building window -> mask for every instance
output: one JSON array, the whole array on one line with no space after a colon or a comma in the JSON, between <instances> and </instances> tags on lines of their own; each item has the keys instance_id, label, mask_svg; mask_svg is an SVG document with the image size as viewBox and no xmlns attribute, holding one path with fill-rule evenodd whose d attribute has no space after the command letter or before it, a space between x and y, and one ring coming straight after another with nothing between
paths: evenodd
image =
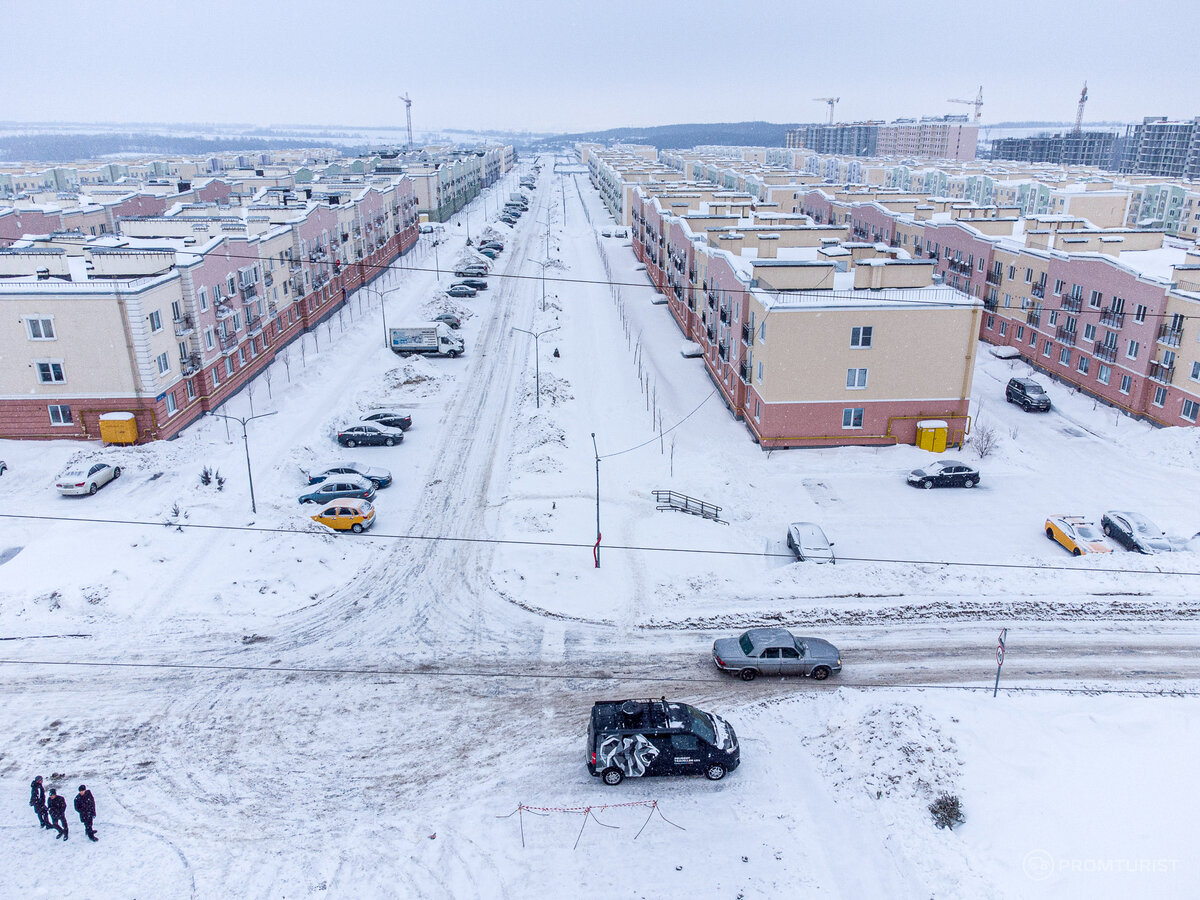
<instances>
[{"instance_id":1,"label":"building window","mask_svg":"<svg viewBox=\"0 0 1200 900\"><path fill-rule=\"evenodd\" d=\"M1003 302L1003 306L1008 309L1011 305L1011 295L1005 292Z\"/></svg>"},{"instance_id":2,"label":"building window","mask_svg":"<svg viewBox=\"0 0 1200 900\"><path fill-rule=\"evenodd\" d=\"M1130 340L1128 344L1127 353L1127 357L1130 359L1136 359L1139 352L1139 342L1135 340Z\"/></svg>"},{"instance_id":3,"label":"building window","mask_svg":"<svg viewBox=\"0 0 1200 900\"><path fill-rule=\"evenodd\" d=\"M755 411L754 415L756 421L760 421L762 405L760 399L756 398L755 403Z\"/></svg>"},{"instance_id":4,"label":"building window","mask_svg":"<svg viewBox=\"0 0 1200 900\"><path fill-rule=\"evenodd\" d=\"M166 394L166 408L168 416L172 416L177 413L178 410L174 392L173 391Z\"/></svg>"},{"instance_id":5,"label":"building window","mask_svg":"<svg viewBox=\"0 0 1200 900\"><path fill-rule=\"evenodd\" d=\"M1020 341L1024 340L1024 335L1025 329L1023 325L1018 325L1016 329L1015 336L1015 341Z\"/></svg>"},{"instance_id":6,"label":"building window","mask_svg":"<svg viewBox=\"0 0 1200 900\"><path fill-rule=\"evenodd\" d=\"M234 296L236 292L236 282L235 278L232 274L228 274L226 284L227 292L230 297Z\"/></svg>"},{"instance_id":7,"label":"building window","mask_svg":"<svg viewBox=\"0 0 1200 900\"><path fill-rule=\"evenodd\" d=\"M235 333L240 330L241 326L241 313L235 313L232 318L232 332Z\"/></svg>"},{"instance_id":8,"label":"building window","mask_svg":"<svg viewBox=\"0 0 1200 900\"><path fill-rule=\"evenodd\" d=\"M1052 346L1052 342L1048 339L1044 341L1043 348L1043 355L1047 357L1051 356Z\"/></svg>"},{"instance_id":9,"label":"building window","mask_svg":"<svg viewBox=\"0 0 1200 900\"><path fill-rule=\"evenodd\" d=\"M219 387L220 383L219 371L217 366L215 366L211 371L211 377L213 389L215 390Z\"/></svg>"},{"instance_id":10,"label":"building window","mask_svg":"<svg viewBox=\"0 0 1200 900\"><path fill-rule=\"evenodd\" d=\"M1064 281L1061 279L1056 279L1054 284L1053 293L1056 295L1061 295L1064 285Z\"/></svg>"},{"instance_id":11,"label":"building window","mask_svg":"<svg viewBox=\"0 0 1200 900\"><path fill-rule=\"evenodd\" d=\"M994 315L989 314L985 320L985 328L988 330L993 330L995 323L995 319Z\"/></svg>"},{"instance_id":12,"label":"building window","mask_svg":"<svg viewBox=\"0 0 1200 900\"><path fill-rule=\"evenodd\" d=\"M70 405L49 405L48 409L51 426L68 426L73 424L71 409Z\"/></svg>"},{"instance_id":13,"label":"building window","mask_svg":"<svg viewBox=\"0 0 1200 900\"><path fill-rule=\"evenodd\" d=\"M764 376L764 365L762 361L759 360L757 370L757 380L759 384L762 384Z\"/></svg>"},{"instance_id":14,"label":"building window","mask_svg":"<svg viewBox=\"0 0 1200 900\"><path fill-rule=\"evenodd\" d=\"M1078 363L1077 368L1080 373L1085 375L1088 374L1090 367L1090 359L1082 354L1081 353Z\"/></svg>"},{"instance_id":15,"label":"building window","mask_svg":"<svg viewBox=\"0 0 1200 900\"><path fill-rule=\"evenodd\" d=\"M1200 410L1200 405L1195 401L1186 398L1183 402L1181 417L1190 422L1195 423L1197 419L1197 415Z\"/></svg>"},{"instance_id":16,"label":"building window","mask_svg":"<svg viewBox=\"0 0 1200 900\"><path fill-rule=\"evenodd\" d=\"M766 324L765 320L760 323L759 328L759 338L760 342L765 342Z\"/></svg>"},{"instance_id":17,"label":"building window","mask_svg":"<svg viewBox=\"0 0 1200 900\"><path fill-rule=\"evenodd\" d=\"M1111 367L1107 365L1101 364L1098 367L1098 371L1097 378L1098 382L1105 385L1109 385L1111 374Z\"/></svg>"},{"instance_id":18,"label":"building window","mask_svg":"<svg viewBox=\"0 0 1200 900\"><path fill-rule=\"evenodd\" d=\"M210 351L214 349L214 337L212 329L209 328L205 330L205 341L206 349Z\"/></svg>"},{"instance_id":19,"label":"building window","mask_svg":"<svg viewBox=\"0 0 1200 900\"><path fill-rule=\"evenodd\" d=\"M199 307L201 311L207 311L208 307L208 294L207 289L201 288L198 293L198 297Z\"/></svg>"},{"instance_id":20,"label":"building window","mask_svg":"<svg viewBox=\"0 0 1200 900\"><path fill-rule=\"evenodd\" d=\"M169 355L164 352L158 356L156 361L159 375L164 375L169 372L170 368Z\"/></svg>"},{"instance_id":21,"label":"building window","mask_svg":"<svg viewBox=\"0 0 1200 900\"><path fill-rule=\"evenodd\" d=\"M846 385L847 389L864 389L867 387L868 373L868 368L851 368L847 370L846 381Z\"/></svg>"},{"instance_id":22,"label":"building window","mask_svg":"<svg viewBox=\"0 0 1200 900\"><path fill-rule=\"evenodd\" d=\"M851 345L852 348L868 348L872 347L873 331L873 326L852 326Z\"/></svg>"},{"instance_id":23,"label":"building window","mask_svg":"<svg viewBox=\"0 0 1200 900\"><path fill-rule=\"evenodd\" d=\"M1092 290L1089 299L1089 307L1095 309L1100 308L1102 301L1102 293L1097 290Z\"/></svg>"},{"instance_id":24,"label":"building window","mask_svg":"<svg viewBox=\"0 0 1200 900\"><path fill-rule=\"evenodd\" d=\"M1142 304L1138 304L1135 308L1134 322L1139 323L1143 323L1145 322L1148 310L1146 306Z\"/></svg>"},{"instance_id":25,"label":"building window","mask_svg":"<svg viewBox=\"0 0 1200 900\"><path fill-rule=\"evenodd\" d=\"M35 365L39 382L45 384L57 384L65 382L65 375L62 360L40 360L35 362Z\"/></svg>"},{"instance_id":26,"label":"building window","mask_svg":"<svg viewBox=\"0 0 1200 900\"><path fill-rule=\"evenodd\" d=\"M1193 362L1190 377L1194 380L1200 381L1200 362Z\"/></svg>"},{"instance_id":27,"label":"building window","mask_svg":"<svg viewBox=\"0 0 1200 900\"><path fill-rule=\"evenodd\" d=\"M1025 268L1025 277L1024 279L1026 283L1032 283L1033 277L1033 270L1030 268Z\"/></svg>"},{"instance_id":28,"label":"building window","mask_svg":"<svg viewBox=\"0 0 1200 900\"><path fill-rule=\"evenodd\" d=\"M232 377L234 373L234 367L233 360L227 357L224 361L225 371L227 376Z\"/></svg>"},{"instance_id":29,"label":"building window","mask_svg":"<svg viewBox=\"0 0 1200 900\"><path fill-rule=\"evenodd\" d=\"M863 426L864 408L843 408L842 429L861 429Z\"/></svg>"},{"instance_id":30,"label":"building window","mask_svg":"<svg viewBox=\"0 0 1200 900\"><path fill-rule=\"evenodd\" d=\"M1008 328L1008 321L1002 320L1000 324L999 330L1000 336L1006 336Z\"/></svg>"},{"instance_id":31,"label":"building window","mask_svg":"<svg viewBox=\"0 0 1200 900\"><path fill-rule=\"evenodd\" d=\"M1064 366L1070 366L1071 353L1070 349L1064 347L1060 352L1060 364Z\"/></svg>"},{"instance_id":32,"label":"building window","mask_svg":"<svg viewBox=\"0 0 1200 900\"><path fill-rule=\"evenodd\" d=\"M1160 386L1155 389L1153 400L1153 405L1160 407L1164 406L1167 398L1167 388L1163 386Z\"/></svg>"},{"instance_id":33,"label":"building window","mask_svg":"<svg viewBox=\"0 0 1200 900\"><path fill-rule=\"evenodd\" d=\"M185 389L188 402L196 400L196 390L194 380L190 379L185 382Z\"/></svg>"},{"instance_id":34,"label":"building window","mask_svg":"<svg viewBox=\"0 0 1200 900\"><path fill-rule=\"evenodd\" d=\"M150 313L149 319L152 333L156 333L163 329L160 311L156 310Z\"/></svg>"},{"instance_id":35,"label":"building window","mask_svg":"<svg viewBox=\"0 0 1200 900\"><path fill-rule=\"evenodd\" d=\"M237 352L238 362L238 366L241 367L245 366L246 362L246 358L244 349L239 346Z\"/></svg>"},{"instance_id":36,"label":"building window","mask_svg":"<svg viewBox=\"0 0 1200 900\"><path fill-rule=\"evenodd\" d=\"M53 323L53 319L48 317L26 318L27 333L30 340L54 340L56 336Z\"/></svg>"},{"instance_id":37,"label":"building window","mask_svg":"<svg viewBox=\"0 0 1200 900\"><path fill-rule=\"evenodd\" d=\"M1094 341L1095 339L1097 329L1095 325L1090 323L1085 325L1084 332L1084 339L1087 341Z\"/></svg>"},{"instance_id":38,"label":"building window","mask_svg":"<svg viewBox=\"0 0 1200 900\"><path fill-rule=\"evenodd\" d=\"M1132 380L1130 375L1126 374L1122 374L1119 385L1119 389L1120 393L1128 395L1130 393Z\"/></svg>"},{"instance_id":39,"label":"building window","mask_svg":"<svg viewBox=\"0 0 1200 900\"><path fill-rule=\"evenodd\" d=\"M1049 314L1049 326L1056 326L1058 322L1059 314L1059 310L1052 310Z\"/></svg>"}]
</instances>

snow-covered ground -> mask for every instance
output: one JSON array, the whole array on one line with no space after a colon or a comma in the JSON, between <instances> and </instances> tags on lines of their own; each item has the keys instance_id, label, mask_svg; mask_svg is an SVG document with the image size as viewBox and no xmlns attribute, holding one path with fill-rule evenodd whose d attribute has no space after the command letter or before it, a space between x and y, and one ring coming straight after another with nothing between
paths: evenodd
<instances>
[{"instance_id":1,"label":"snow-covered ground","mask_svg":"<svg viewBox=\"0 0 1200 900\"><path fill-rule=\"evenodd\" d=\"M761 452L724 407L698 360L679 355L680 335L623 241L596 236L608 219L585 180L544 169L531 208L515 228L490 224L506 243L489 290L465 301L441 297L429 239L376 283L386 300L364 291L223 410L232 416L277 412L248 426L257 513L252 515L240 426L206 419L172 442L125 449L69 442L0 444L0 513L0 544L0 677L3 681L0 896L497 897L578 896L1061 897L1186 896L1200 875L1184 824L1193 801L1197 663L1195 515L1200 431L1154 430L1050 383L1054 412L1028 416L1003 402L1003 382L1025 366L979 353L973 415L998 443L987 459L959 453L984 471L975 490L916 491L902 477L931 457L912 447ZM592 700L667 694L727 716L741 736L743 765L725 781L647 780L605 789L583 767L583 733ZM713 637L764 621L819 633L842 648L847 667L830 685L735 681L713 671L708 651ZM391 469L396 483L379 494L377 527L365 536L327 534L297 502L307 468L350 457ZM1041 534L1046 515L1140 509L1179 539L1180 553L1073 559ZM37 828L24 791L38 772L69 795L85 781L98 797L100 844L55 844ZM464 317L465 357L400 359L383 346L383 328L446 311ZM340 450L335 430L372 406L411 409L414 424L400 447ZM98 456L122 465L123 477L91 498L58 498L51 484L70 461ZM816 520L837 544L837 567L790 563L782 537L793 520ZM484 219L479 200L436 248L442 287ZM721 506L725 525L655 509L653 490L670 488ZM943 789L961 796L968 822L953 832L934 829L925 807ZM995 635L1010 627L1001 695L991 698ZM1003 686L1174 691L1174 695L1004 691ZM594 437L599 456L601 568L592 565L597 511ZM516 328L539 333L540 409L535 402L534 341ZM224 489L200 483L204 466L222 473ZM521 805L569 810L503 817Z\"/></svg>"}]
</instances>

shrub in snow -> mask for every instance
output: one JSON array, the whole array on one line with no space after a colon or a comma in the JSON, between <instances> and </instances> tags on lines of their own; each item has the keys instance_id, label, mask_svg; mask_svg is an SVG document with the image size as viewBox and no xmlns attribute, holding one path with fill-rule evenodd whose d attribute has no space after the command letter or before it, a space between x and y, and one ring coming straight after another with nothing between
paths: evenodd
<instances>
[{"instance_id":1,"label":"shrub in snow","mask_svg":"<svg viewBox=\"0 0 1200 900\"><path fill-rule=\"evenodd\" d=\"M212 471L209 467L205 466L199 476L200 483L204 486L210 486L213 480L213 475Z\"/></svg>"},{"instance_id":2,"label":"shrub in snow","mask_svg":"<svg viewBox=\"0 0 1200 900\"><path fill-rule=\"evenodd\" d=\"M996 449L999 443L999 436L994 428L989 425L977 425L973 432L970 441L972 447L980 459L984 459Z\"/></svg>"},{"instance_id":3,"label":"shrub in snow","mask_svg":"<svg viewBox=\"0 0 1200 900\"><path fill-rule=\"evenodd\" d=\"M964 823L965 819L961 809L961 802L957 795L943 793L928 807L935 825L939 828L948 828L952 830L955 825Z\"/></svg>"},{"instance_id":4,"label":"shrub in snow","mask_svg":"<svg viewBox=\"0 0 1200 900\"><path fill-rule=\"evenodd\" d=\"M218 469L214 474L214 477L216 481L218 491L223 491L224 486L226 481L225 477L220 474Z\"/></svg>"}]
</instances>

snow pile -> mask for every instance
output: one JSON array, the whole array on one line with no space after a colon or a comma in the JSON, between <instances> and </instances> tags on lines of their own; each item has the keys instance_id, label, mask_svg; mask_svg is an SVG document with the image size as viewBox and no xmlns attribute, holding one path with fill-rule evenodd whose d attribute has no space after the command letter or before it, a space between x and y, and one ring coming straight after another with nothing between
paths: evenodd
<instances>
[{"instance_id":1,"label":"snow pile","mask_svg":"<svg viewBox=\"0 0 1200 900\"><path fill-rule=\"evenodd\" d=\"M869 798L928 801L939 794L956 792L962 768L962 763L954 738L944 734L937 720L922 707L910 703L894 702L857 709L855 705L836 707L827 721L825 732L803 738L830 782L837 790L851 794L865 793Z\"/></svg>"},{"instance_id":2,"label":"snow pile","mask_svg":"<svg viewBox=\"0 0 1200 900\"><path fill-rule=\"evenodd\" d=\"M440 389L440 380L444 377L442 371L432 364L431 360L424 357L411 357L401 365L388 371L385 376L385 388L389 395L393 393L403 396L425 398L437 393Z\"/></svg>"}]
</instances>

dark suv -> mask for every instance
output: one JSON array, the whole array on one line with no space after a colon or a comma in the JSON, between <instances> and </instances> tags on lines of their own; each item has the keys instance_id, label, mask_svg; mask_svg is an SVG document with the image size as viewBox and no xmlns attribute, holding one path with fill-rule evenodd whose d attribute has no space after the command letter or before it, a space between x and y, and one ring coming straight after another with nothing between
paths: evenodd
<instances>
[{"instance_id":1,"label":"dark suv","mask_svg":"<svg viewBox=\"0 0 1200 900\"><path fill-rule=\"evenodd\" d=\"M1017 403L1026 411L1048 411L1052 408L1050 398L1040 384L1030 378L1011 378L1006 387L1006 400L1011 403Z\"/></svg>"},{"instance_id":2,"label":"dark suv","mask_svg":"<svg viewBox=\"0 0 1200 900\"><path fill-rule=\"evenodd\" d=\"M739 765L740 759L737 738L731 726L719 717L683 703L661 700L633 700L597 702L593 707L587 733L587 766L591 775L601 777L606 785L617 785L626 777L681 775L703 775L711 780L719 780Z\"/></svg>"}]
</instances>

